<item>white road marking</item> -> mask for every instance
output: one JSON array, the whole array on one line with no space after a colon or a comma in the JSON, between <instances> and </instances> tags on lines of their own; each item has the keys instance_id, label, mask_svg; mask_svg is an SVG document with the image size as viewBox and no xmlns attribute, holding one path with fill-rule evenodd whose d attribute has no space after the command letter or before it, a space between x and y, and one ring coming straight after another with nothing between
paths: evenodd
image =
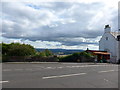
<instances>
[{"instance_id":1,"label":"white road marking","mask_svg":"<svg viewBox=\"0 0 120 90\"><path fill-rule=\"evenodd\" d=\"M27 68L29 69L24 69L28 71L33 71L33 69Z\"/></svg>"},{"instance_id":2,"label":"white road marking","mask_svg":"<svg viewBox=\"0 0 120 90\"><path fill-rule=\"evenodd\" d=\"M57 78L67 77L74 76L83 75L87 73L76 73L78 74L73 74L65 75L53 76L46 77L42 77L42 79L46 79Z\"/></svg>"},{"instance_id":3,"label":"white road marking","mask_svg":"<svg viewBox=\"0 0 120 90\"><path fill-rule=\"evenodd\" d=\"M104 79L104 81L108 82L110 80Z\"/></svg>"},{"instance_id":4,"label":"white road marking","mask_svg":"<svg viewBox=\"0 0 120 90\"><path fill-rule=\"evenodd\" d=\"M41 68L36 68L33 70L41 70Z\"/></svg>"},{"instance_id":5,"label":"white road marking","mask_svg":"<svg viewBox=\"0 0 120 90\"><path fill-rule=\"evenodd\" d=\"M80 66L65 66L68 68L75 68L86 67L91 67L95 65L82 65Z\"/></svg>"},{"instance_id":6,"label":"white road marking","mask_svg":"<svg viewBox=\"0 0 120 90\"><path fill-rule=\"evenodd\" d=\"M111 72L116 71L114 70L108 70L106 71L101 71L97 72L100 73Z\"/></svg>"},{"instance_id":7,"label":"white road marking","mask_svg":"<svg viewBox=\"0 0 120 90\"><path fill-rule=\"evenodd\" d=\"M8 83L10 81L0 81L0 85L2 83Z\"/></svg>"},{"instance_id":8,"label":"white road marking","mask_svg":"<svg viewBox=\"0 0 120 90\"><path fill-rule=\"evenodd\" d=\"M47 68L43 68L46 69L55 69L57 67L45 67Z\"/></svg>"},{"instance_id":9,"label":"white road marking","mask_svg":"<svg viewBox=\"0 0 120 90\"><path fill-rule=\"evenodd\" d=\"M79 65L81 66L76 65L78 66L65 66L68 68L74 68L87 67L93 67L106 66L112 66L110 65Z\"/></svg>"},{"instance_id":10,"label":"white road marking","mask_svg":"<svg viewBox=\"0 0 120 90\"><path fill-rule=\"evenodd\" d=\"M65 67L71 68L71 66L67 66Z\"/></svg>"},{"instance_id":11,"label":"white road marking","mask_svg":"<svg viewBox=\"0 0 120 90\"><path fill-rule=\"evenodd\" d=\"M53 67L46 67L47 69L51 69Z\"/></svg>"},{"instance_id":12,"label":"white road marking","mask_svg":"<svg viewBox=\"0 0 120 90\"><path fill-rule=\"evenodd\" d=\"M13 71L10 69L4 69L1 71Z\"/></svg>"},{"instance_id":13,"label":"white road marking","mask_svg":"<svg viewBox=\"0 0 120 90\"><path fill-rule=\"evenodd\" d=\"M77 66L72 66L70 67L75 68Z\"/></svg>"},{"instance_id":14,"label":"white road marking","mask_svg":"<svg viewBox=\"0 0 120 90\"><path fill-rule=\"evenodd\" d=\"M24 69L13 69L16 71L22 71Z\"/></svg>"},{"instance_id":15,"label":"white road marking","mask_svg":"<svg viewBox=\"0 0 120 90\"><path fill-rule=\"evenodd\" d=\"M34 67L44 69L44 67L42 66L32 66Z\"/></svg>"},{"instance_id":16,"label":"white road marking","mask_svg":"<svg viewBox=\"0 0 120 90\"><path fill-rule=\"evenodd\" d=\"M64 67L58 67L56 68L60 68L60 69Z\"/></svg>"}]
</instances>

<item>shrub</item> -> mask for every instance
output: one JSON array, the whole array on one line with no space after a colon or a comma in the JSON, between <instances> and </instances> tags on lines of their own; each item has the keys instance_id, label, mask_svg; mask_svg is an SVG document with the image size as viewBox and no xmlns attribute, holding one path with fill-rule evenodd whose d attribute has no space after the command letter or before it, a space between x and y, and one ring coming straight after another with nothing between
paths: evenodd
<instances>
[{"instance_id":1,"label":"shrub","mask_svg":"<svg viewBox=\"0 0 120 90\"><path fill-rule=\"evenodd\" d=\"M35 50L31 45L25 44L16 43L6 44L2 43L2 54L8 56L27 56L34 55L36 51Z\"/></svg>"},{"instance_id":2,"label":"shrub","mask_svg":"<svg viewBox=\"0 0 120 90\"><path fill-rule=\"evenodd\" d=\"M74 54L63 57L59 57L59 60L62 62L79 62L84 61L82 60L84 56L84 58L88 58L88 59L93 57L93 55L89 53L85 52L79 52L75 53L72 53Z\"/></svg>"},{"instance_id":3,"label":"shrub","mask_svg":"<svg viewBox=\"0 0 120 90\"><path fill-rule=\"evenodd\" d=\"M50 50L46 49L44 51L38 52L34 55L36 56L45 57L53 56L53 54Z\"/></svg>"}]
</instances>

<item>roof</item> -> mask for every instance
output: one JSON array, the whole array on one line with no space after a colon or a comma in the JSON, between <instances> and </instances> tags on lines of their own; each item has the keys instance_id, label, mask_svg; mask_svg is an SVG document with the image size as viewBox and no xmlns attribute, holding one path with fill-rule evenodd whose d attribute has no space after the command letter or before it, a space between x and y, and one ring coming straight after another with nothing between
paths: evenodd
<instances>
[{"instance_id":1,"label":"roof","mask_svg":"<svg viewBox=\"0 0 120 90\"><path fill-rule=\"evenodd\" d=\"M85 51L92 52L106 52L108 51L104 51L96 50L87 50Z\"/></svg>"},{"instance_id":2,"label":"roof","mask_svg":"<svg viewBox=\"0 0 120 90\"><path fill-rule=\"evenodd\" d=\"M116 39L119 34L120 36L120 32L110 32Z\"/></svg>"},{"instance_id":3,"label":"roof","mask_svg":"<svg viewBox=\"0 0 120 90\"><path fill-rule=\"evenodd\" d=\"M95 54L99 54L106 55L110 55L110 53L106 52L92 52Z\"/></svg>"},{"instance_id":4,"label":"roof","mask_svg":"<svg viewBox=\"0 0 120 90\"><path fill-rule=\"evenodd\" d=\"M91 52L95 54L100 54L105 55L109 55L111 54L106 51L93 50L86 50L87 52Z\"/></svg>"}]
</instances>

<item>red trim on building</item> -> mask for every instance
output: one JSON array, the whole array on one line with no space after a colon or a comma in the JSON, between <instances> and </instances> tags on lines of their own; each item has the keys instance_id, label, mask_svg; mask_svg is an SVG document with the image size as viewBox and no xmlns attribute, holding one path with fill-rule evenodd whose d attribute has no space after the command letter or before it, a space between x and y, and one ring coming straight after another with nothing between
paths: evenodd
<instances>
[{"instance_id":1,"label":"red trim on building","mask_svg":"<svg viewBox=\"0 0 120 90\"><path fill-rule=\"evenodd\" d=\"M103 60L109 60L110 58L110 53L106 52L108 51L104 51L92 50L86 50L86 52L88 52L92 54L97 56L97 59L98 61Z\"/></svg>"}]
</instances>

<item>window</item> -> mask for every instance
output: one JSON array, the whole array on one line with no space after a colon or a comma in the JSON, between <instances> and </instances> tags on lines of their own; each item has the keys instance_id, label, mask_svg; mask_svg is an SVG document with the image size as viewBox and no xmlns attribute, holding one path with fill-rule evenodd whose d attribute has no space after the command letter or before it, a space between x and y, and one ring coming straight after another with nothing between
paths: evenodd
<instances>
[{"instance_id":1,"label":"window","mask_svg":"<svg viewBox=\"0 0 120 90\"><path fill-rule=\"evenodd\" d=\"M108 40L108 37L106 37L106 40Z\"/></svg>"}]
</instances>

